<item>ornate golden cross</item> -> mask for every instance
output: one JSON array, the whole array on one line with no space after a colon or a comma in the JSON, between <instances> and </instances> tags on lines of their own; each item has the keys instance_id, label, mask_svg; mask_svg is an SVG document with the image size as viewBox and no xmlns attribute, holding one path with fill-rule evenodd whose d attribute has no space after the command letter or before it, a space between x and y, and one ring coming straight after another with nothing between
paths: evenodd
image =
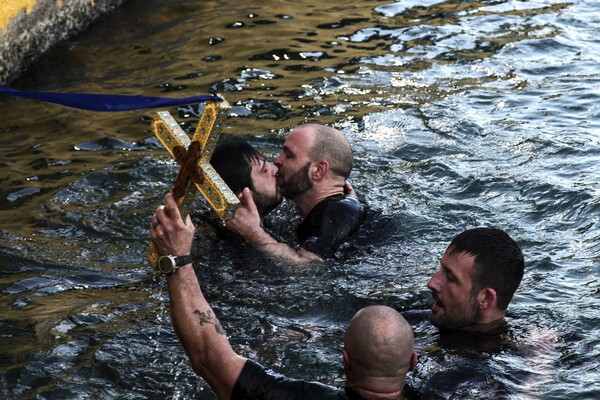
<instances>
[{"instance_id":1,"label":"ornate golden cross","mask_svg":"<svg viewBox=\"0 0 600 400\"><path fill-rule=\"evenodd\" d=\"M158 111L152 124L153 132L181 167L172 189L172 193L179 207L182 217L186 218L190 211L198 191L202 194L208 203L221 219L226 220L233 217L239 205L239 201L237 197L228 187L209 163L213 152L221 135L222 121L230 107L224 99L220 102L211 102L207 103L191 140L167 111ZM151 242L146 257L153 268L157 268L159 256Z\"/></svg>"}]
</instances>

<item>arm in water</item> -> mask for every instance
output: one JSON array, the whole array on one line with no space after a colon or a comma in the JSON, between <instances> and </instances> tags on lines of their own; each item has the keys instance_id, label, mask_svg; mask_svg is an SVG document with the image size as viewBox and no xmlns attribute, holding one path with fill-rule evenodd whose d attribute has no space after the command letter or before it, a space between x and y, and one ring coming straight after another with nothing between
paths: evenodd
<instances>
[{"instance_id":1,"label":"arm in water","mask_svg":"<svg viewBox=\"0 0 600 400\"><path fill-rule=\"evenodd\" d=\"M242 236L251 246L273 258L295 264L302 264L314 262L321 262L324 260L316 254L303 249L295 249L284 243L278 241L266 232L261 223L261 219L249 188L244 188L242 192L239 196L240 201L240 205L234 217L226 222L226 227Z\"/></svg>"}]
</instances>

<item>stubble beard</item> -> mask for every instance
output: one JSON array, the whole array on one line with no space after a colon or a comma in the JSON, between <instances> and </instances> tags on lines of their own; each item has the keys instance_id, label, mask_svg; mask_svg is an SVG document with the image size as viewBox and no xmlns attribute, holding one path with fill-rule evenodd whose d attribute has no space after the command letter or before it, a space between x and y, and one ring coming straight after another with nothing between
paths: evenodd
<instances>
[{"instance_id":1,"label":"stubble beard","mask_svg":"<svg viewBox=\"0 0 600 400\"><path fill-rule=\"evenodd\" d=\"M292 200L310 190L313 186L313 182L310 180L308 175L311 163L307 162L304 167L299 170L293 174L284 182L282 182L279 188L281 194L285 197Z\"/></svg>"},{"instance_id":2,"label":"stubble beard","mask_svg":"<svg viewBox=\"0 0 600 400\"><path fill-rule=\"evenodd\" d=\"M443 309L444 313L437 317L432 315L430 320L432 324L442 330L446 330L459 329L467 326L476 324L479 319L480 313L477 303L476 297L473 293L469 298L469 302L466 309L461 310L457 313L453 313L449 314L445 307Z\"/></svg>"},{"instance_id":3,"label":"stubble beard","mask_svg":"<svg viewBox=\"0 0 600 400\"><path fill-rule=\"evenodd\" d=\"M278 196L274 196L264 195L260 193L254 193L254 201L257 207L258 212L261 216L265 216L278 206L282 201L282 197Z\"/></svg>"}]
</instances>

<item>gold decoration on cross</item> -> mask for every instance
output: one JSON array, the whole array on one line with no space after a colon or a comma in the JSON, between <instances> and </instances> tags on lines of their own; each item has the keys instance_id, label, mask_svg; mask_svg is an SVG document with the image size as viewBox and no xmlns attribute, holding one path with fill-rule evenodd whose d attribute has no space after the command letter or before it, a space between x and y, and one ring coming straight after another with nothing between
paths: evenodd
<instances>
[{"instance_id":1,"label":"gold decoration on cross","mask_svg":"<svg viewBox=\"0 0 600 400\"><path fill-rule=\"evenodd\" d=\"M239 205L238 197L229 188L210 164L210 159L221 135L222 122L230 106L224 99L220 102L208 102L201 116L194 134L191 140L167 111L161 111L157 112L152 125L153 132L171 155L181 167L171 191L184 220L189 213L199 191L211 207L222 220L232 219ZM152 267L157 269L159 256L151 242L146 257Z\"/></svg>"}]
</instances>

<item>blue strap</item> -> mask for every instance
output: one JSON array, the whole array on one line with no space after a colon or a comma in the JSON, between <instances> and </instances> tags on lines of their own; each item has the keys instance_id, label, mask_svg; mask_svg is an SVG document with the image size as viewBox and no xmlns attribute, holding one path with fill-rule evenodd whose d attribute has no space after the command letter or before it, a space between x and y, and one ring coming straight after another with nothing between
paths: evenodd
<instances>
[{"instance_id":1,"label":"blue strap","mask_svg":"<svg viewBox=\"0 0 600 400\"><path fill-rule=\"evenodd\" d=\"M69 107L94 111L102 111L109 112L172 106L190 104L211 101L222 101L221 98L215 95L200 95L178 99L174 98L124 95L91 94L81 93L63 93L41 92L28 92L16 90L5 86L0 86L0 93L63 105Z\"/></svg>"}]
</instances>

